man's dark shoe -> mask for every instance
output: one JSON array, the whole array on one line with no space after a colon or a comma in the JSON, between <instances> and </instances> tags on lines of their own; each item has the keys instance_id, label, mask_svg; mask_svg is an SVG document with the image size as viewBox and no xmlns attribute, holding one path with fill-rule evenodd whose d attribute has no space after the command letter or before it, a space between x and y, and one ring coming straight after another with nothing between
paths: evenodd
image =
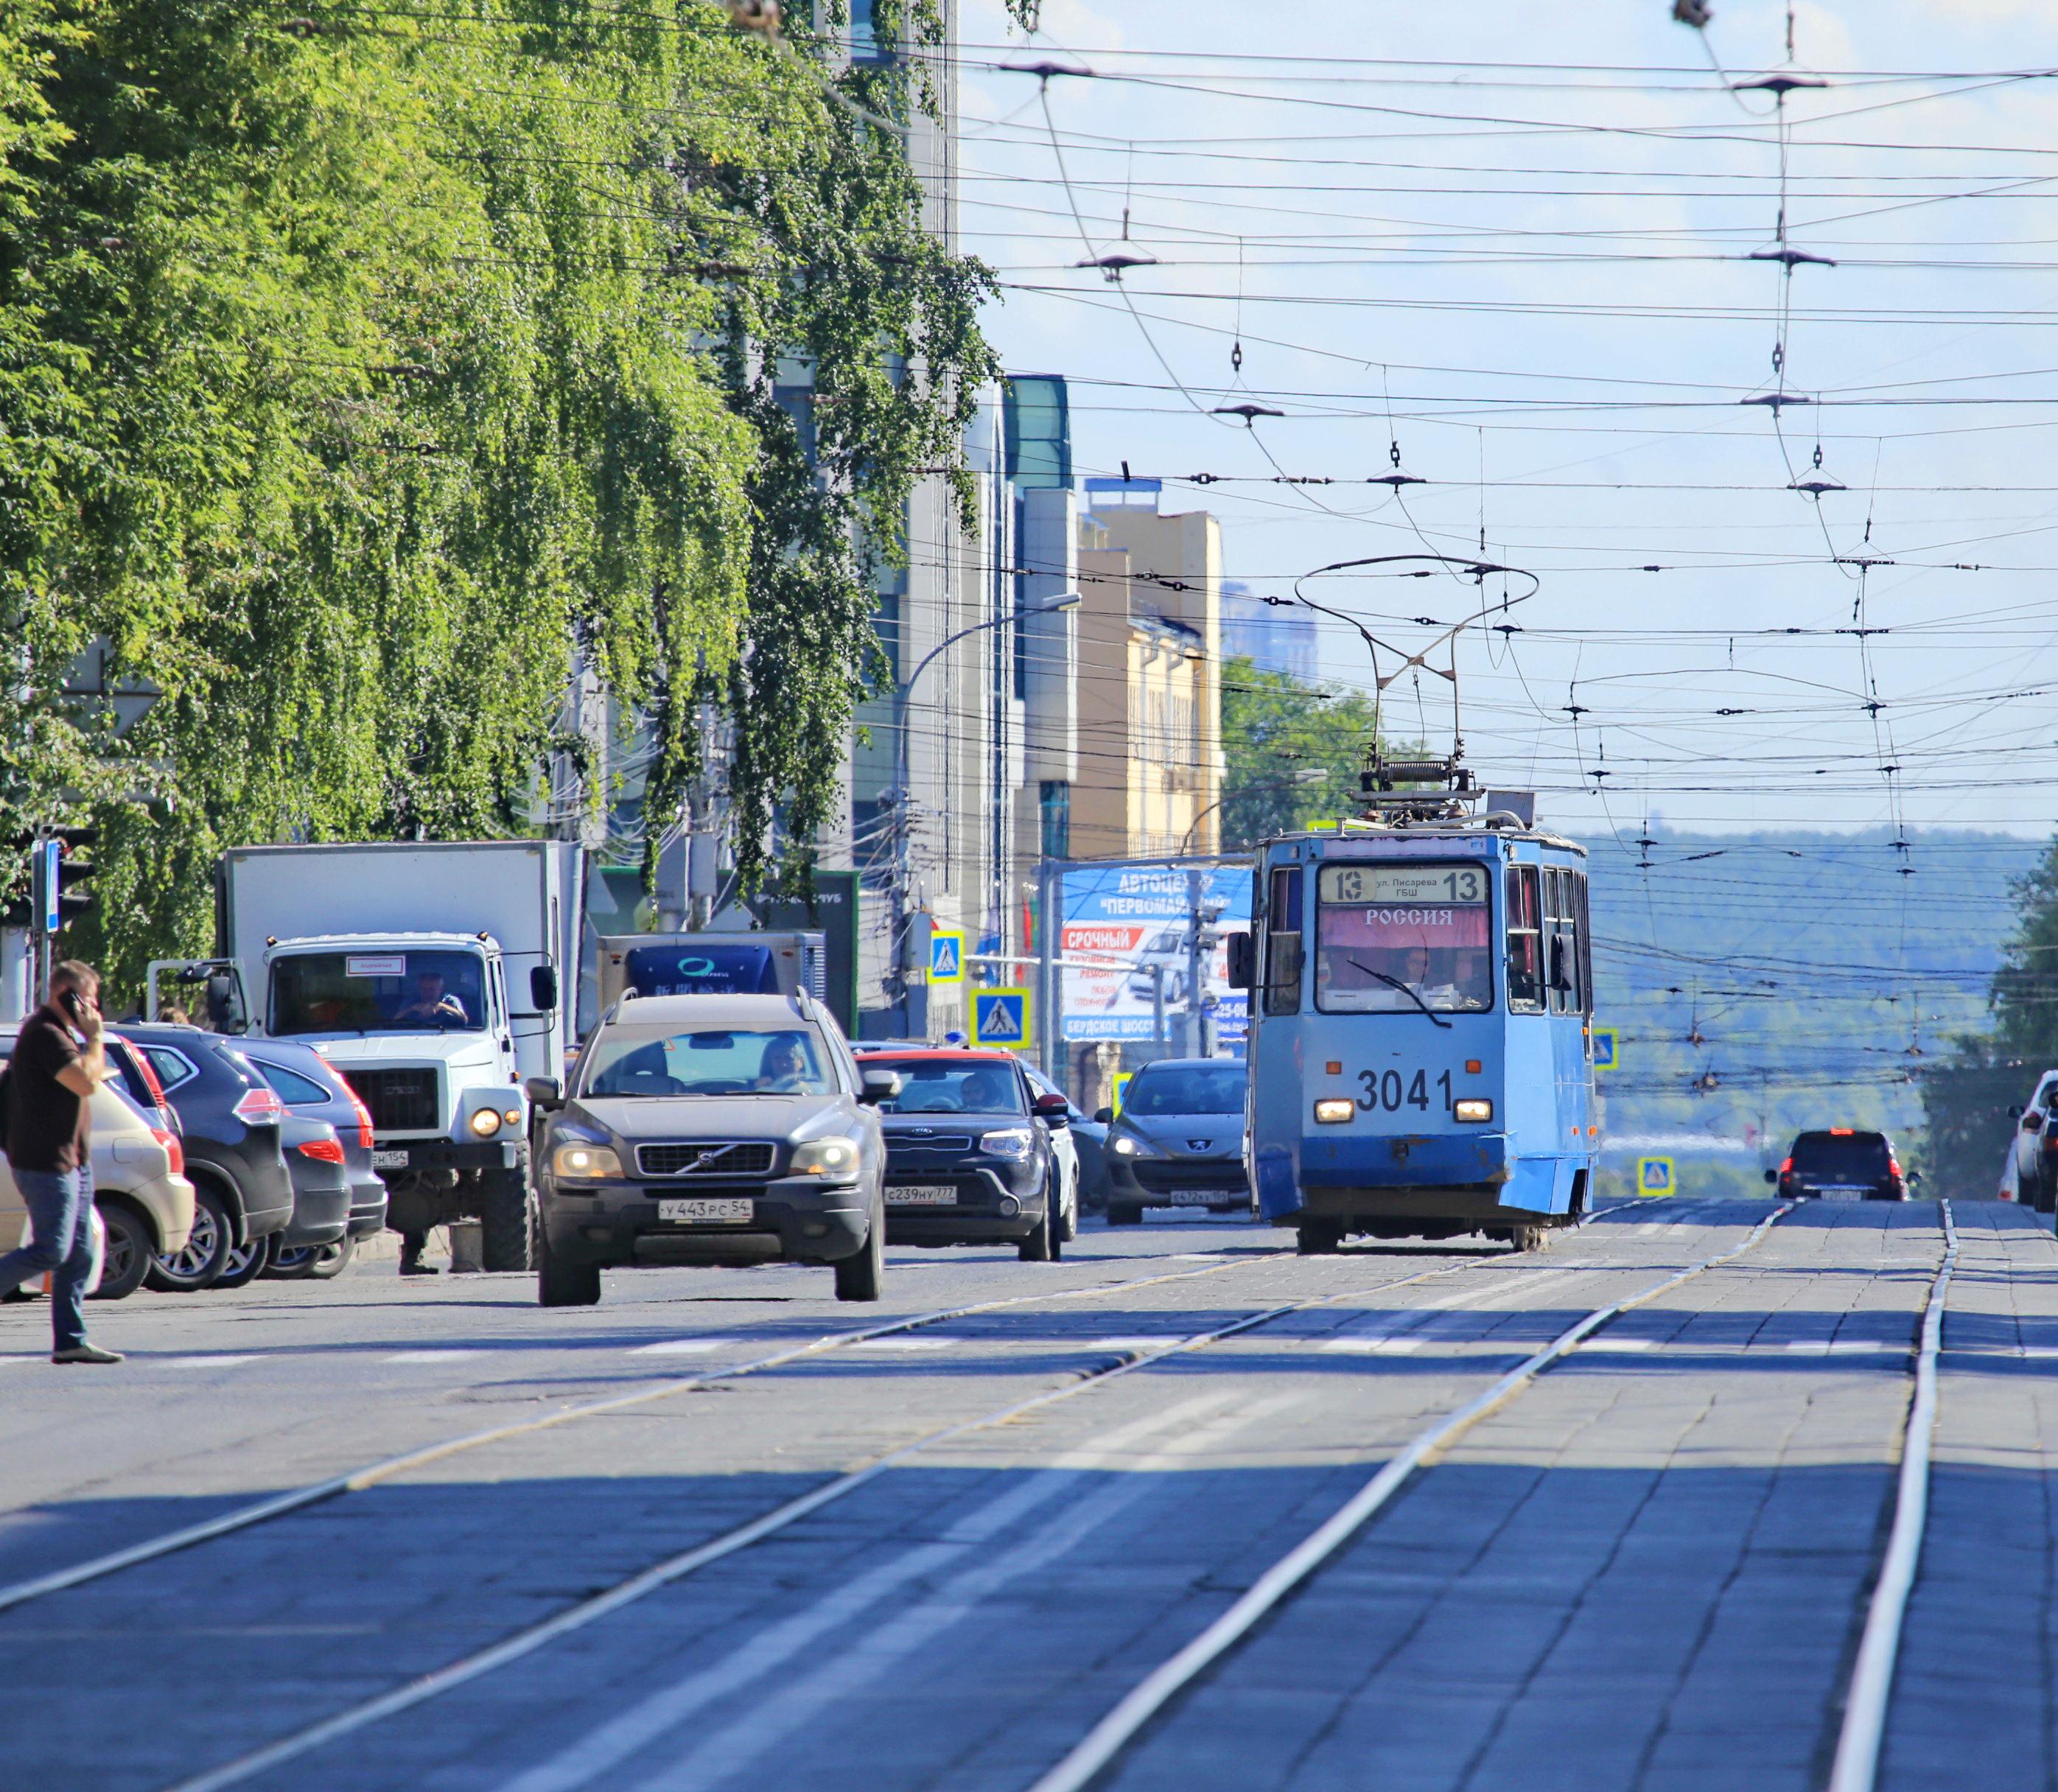
<instances>
[{"instance_id":1,"label":"man's dark shoe","mask_svg":"<svg viewBox=\"0 0 2058 1792\"><path fill-rule=\"evenodd\" d=\"M88 1342L54 1352L50 1361L56 1365L81 1364L100 1365L119 1364L125 1360L123 1353L107 1349Z\"/></svg>"},{"instance_id":2,"label":"man's dark shoe","mask_svg":"<svg viewBox=\"0 0 2058 1792\"><path fill-rule=\"evenodd\" d=\"M416 1262L403 1261L399 1264L399 1273L402 1276L435 1276L440 1273L436 1267Z\"/></svg>"}]
</instances>

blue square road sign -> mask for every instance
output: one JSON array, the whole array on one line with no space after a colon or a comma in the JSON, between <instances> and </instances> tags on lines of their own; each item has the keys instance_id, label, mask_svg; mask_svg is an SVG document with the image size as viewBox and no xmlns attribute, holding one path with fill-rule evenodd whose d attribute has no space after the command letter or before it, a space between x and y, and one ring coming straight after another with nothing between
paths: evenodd
<instances>
[{"instance_id":1,"label":"blue square road sign","mask_svg":"<svg viewBox=\"0 0 2058 1792\"><path fill-rule=\"evenodd\" d=\"M1002 1047L1019 1050L1029 1048L1033 1043L1030 991L1025 987L978 990L972 993L972 1038L974 1044L983 1047Z\"/></svg>"},{"instance_id":2,"label":"blue square road sign","mask_svg":"<svg viewBox=\"0 0 2058 1792\"><path fill-rule=\"evenodd\" d=\"M956 984L964 981L964 936L961 930L940 930L931 932L929 942L928 981L932 984Z\"/></svg>"}]
</instances>

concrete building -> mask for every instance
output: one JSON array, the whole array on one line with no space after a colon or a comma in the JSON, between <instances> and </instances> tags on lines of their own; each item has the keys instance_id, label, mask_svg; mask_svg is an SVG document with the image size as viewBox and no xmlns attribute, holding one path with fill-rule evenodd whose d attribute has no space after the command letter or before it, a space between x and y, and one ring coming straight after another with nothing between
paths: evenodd
<instances>
[{"instance_id":1,"label":"concrete building","mask_svg":"<svg viewBox=\"0 0 2058 1792\"><path fill-rule=\"evenodd\" d=\"M1088 480L1079 538L1080 623L1078 774L1070 801L1072 857L1135 857L1217 851L1224 762L1220 731L1221 538L1219 522L1206 511L1162 514L1158 481Z\"/></svg>"}]
</instances>

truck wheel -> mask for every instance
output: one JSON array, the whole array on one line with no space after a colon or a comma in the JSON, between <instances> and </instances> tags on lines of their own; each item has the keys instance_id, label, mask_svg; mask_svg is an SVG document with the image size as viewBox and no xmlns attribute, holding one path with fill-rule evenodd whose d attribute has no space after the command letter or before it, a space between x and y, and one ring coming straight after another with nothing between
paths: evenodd
<instances>
[{"instance_id":1,"label":"truck wheel","mask_svg":"<svg viewBox=\"0 0 2058 1792\"><path fill-rule=\"evenodd\" d=\"M525 1173L518 1170L489 1172L483 1178L482 1200L482 1268L487 1271L524 1271L531 1268L532 1202Z\"/></svg>"},{"instance_id":2,"label":"truck wheel","mask_svg":"<svg viewBox=\"0 0 2058 1792\"><path fill-rule=\"evenodd\" d=\"M544 1308L598 1305L602 1297L602 1272L598 1266L568 1263L552 1253L546 1235L539 1237L537 1242L538 1303Z\"/></svg>"},{"instance_id":3,"label":"truck wheel","mask_svg":"<svg viewBox=\"0 0 2058 1792\"><path fill-rule=\"evenodd\" d=\"M882 1297L884 1277L884 1227L882 1217L875 1213L864 1246L856 1254L833 1264L836 1298L844 1301L876 1301Z\"/></svg>"},{"instance_id":4,"label":"truck wheel","mask_svg":"<svg viewBox=\"0 0 2058 1792\"><path fill-rule=\"evenodd\" d=\"M1297 1226L1297 1254L1301 1255L1333 1254L1340 1251L1343 1238L1343 1228L1341 1223L1332 1220L1306 1220Z\"/></svg>"},{"instance_id":5,"label":"truck wheel","mask_svg":"<svg viewBox=\"0 0 2058 1792\"><path fill-rule=\"evenodd\" d=\"M109 1202L97 1203L106 1231L106 1244L101 1281L92 1298L117 1301L133 1293L141 1285L151 1261L151 1235L146 1223L128 1207Z\"/></svg>"},{"instance_id":6,"label":"truck wheel","mask_svg":"<svg viewBox=\"0 0 2058 1792\"><path fill-rule=\"evenodd\" d=\"M222 1272L232 1244L233 1225L226 1202L210 1184L196 1182L193 1224L187 1244L180 1251L153 1256L144 1277L147 1285L159 1292L194 1293L209 1286Z\"/></svg>"}]
</instances>

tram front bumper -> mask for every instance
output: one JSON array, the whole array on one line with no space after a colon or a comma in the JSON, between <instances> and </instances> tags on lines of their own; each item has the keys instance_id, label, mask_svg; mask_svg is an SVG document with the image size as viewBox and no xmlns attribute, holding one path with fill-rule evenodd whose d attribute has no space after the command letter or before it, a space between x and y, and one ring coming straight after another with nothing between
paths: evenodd
<instances>
[{"instance_id":1,"label":"tram front bumper","mask_svg":"<svg viewBox=\"0 0 2058 1792\"><path fill-rule=\"evenodd\" d=\"M1298 1180L1303 1190L1405 1188L1465 1186L1497 1189L1512 1178L1509 1138L1504 1132L1471 1132L1418 1135L1313 1134L1302 1138Z\"/></svg>"}]
</instances>

